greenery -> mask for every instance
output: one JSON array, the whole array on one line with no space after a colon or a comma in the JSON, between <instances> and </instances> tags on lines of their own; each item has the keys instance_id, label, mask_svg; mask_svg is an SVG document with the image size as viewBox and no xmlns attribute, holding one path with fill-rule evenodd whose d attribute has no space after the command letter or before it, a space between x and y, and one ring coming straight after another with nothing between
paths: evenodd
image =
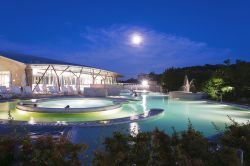
<instances>
[{"instance_id":1,"label":"greenery","mask_svg":"<svg viewBox=\"0 0 250 166\"><path fill-rule=\"evenodd\" d=\"M185 75L189 76L188 77L189 81L193 80L194 86L191 87L191 92L205 92L209 98L217 100L221 100L222 98L226 100L244 104L250 104L250 62L238 60L233 64L230 63L232 62L228 59L222 64L211 65L207 64L203 66L195 66L180 68L174 68L174 67L166 69L163 73L159 74L153 73L155 72L150 72L148 75L151 80L155 81L159 84L161 84L164 92L175 91L179 90L183 85ZM119 82L124 83L132 83L136 84L139 83L137 79L132 78L130 79Z\"/></svg>"},{"instance_id":2,"label":"greenery","mask_svg":"<svg viewBox=\"0 0 250 166\"><path fill-rule=\"evenodd\" d=\"M214 99L218 100L222 98L223 93L224 93L228 92L226 91L226 87L224 85L225 83L223 79L221 78L212 78L210 79L206 82L205 83L203 87L202 91L207 93L212 99Z\"/></svg>"},{"instance_id":3,"label":"greenery","mask_svg":"<svg viewBox=\"0 0 250 166\"><path fill-rule=\"evenodd\" d=\"M189 79L189 81L191 80L195 80L195 85L197 90L199 91L202 89L203 83L213 76L214 72L219 69L222 68L223 65L205 65L203 66L197 66L181 68L172 68L166 69L164 73L162 74L161 83L162 81L163 90L166 92L170 91L174 91L179 90L183 83L185 75L187 75Z\"/></svg>"},{"instance_id":4,"label":"greenery","mask_svg":"<svg viewBox=\"0 0 250 166\"><path fill-rule=\"evenodd\" d=\"M244 157L245 165L250 165L250 121L249 121L245 124L240 124L231 119L232 123L232 124L227 126L225 131L223 135L219 141L220 141L220 143L226 146L234 148L243 150L244 154Z\"/></svg>"},{"instance_id":5,"label":"greenery","mask_svg":"<svg viewBox=\"0 0 250 166\"><path fill-rule=\"evenodd\" d=\"M177 133L173 127L173 133L170 135L156 128L153 132L142 132L131 134L123 134L119 132L114 132L112 136L105 139L103 148L94 151L93 156L92 165L101 166L120 166L135 165L174 166L178 165L183 166L233 166L240 165L241 159L240 161L239 152L243 152L244 154L243 160L244 166L250 165L250 122L243 124L239 124L232 119L231 120L231 124L226 126L226 130L222 131L215 126L216 129L221 133L218 137L211 139L205 138L202 133L194 129L190 121L186 131L178 132ZM1 165L42 165L46 166L51 165L81 165L84 159L84 156L87 146L83 144L74 144L65 138L54 139L50 136L42 136L32 139L26 134L19 135L15 133L10 135L2 135L0 138L0 161Z\"/></svg>"},{"instance_id":6,"label":"greenery","mask_svg":"<svg viewBox=\"0 0 250 166\"><path fill-rule=\"evenodd\" d=\"M239 124L232 120L232 125L227 126L223 136L217 138L212 141L208 141L200 132L195 130L190 122L186 131L178 133L174 130L173 134L170 136L156 128L153 132L141 132L135 136L128 135L115 132L111 138L106 138L104 142L105 148L104 150L99 150L95 151L94 156L93 165L112 166L118 165L122 166L129 165L163 165L170 166L174 165L189 166L228 166L233 166L240 165L240 159L237 153L241 149L244 153L244 165L250 165L250 123L243 124Z\"/></svg>"},{"instance_id":7,"label":"greenery","mask_svg":"<svg viewBox=\"0 0 250 166\"><path fill-rule=\"evenodd\" d=\"M170 68L165 70L161 77L161 83L164 91L166 92L179 90L183 83L185 74L188 76L189 80L194 80L196 91L201 91L206 92L211 99L219 100L223 96L224 99L228 101L232 101L241 103L250 104L250 62L240 61L242 60L237 60L235 64L231 64L229 60L225 60L224 64L214 65L194 66L190 67L178 68Z\"/></svg>"},{"instance_id":8,"label":"greenery","mask_svg":"<svg viewBox=\"0 0 250 166\"><path fill-rule=\"evenodd\" d=\"M36 139L32 139L27 135L25 134L22 136L15 134L0 136L0 163L5 166L12 165L38 165L51 166L58 165L62 166L64 165L70 166L70 165L74 166L81 165L79 157L79 154L83 154L87 147L86 145L82 144L74 144L65 138L61 137L56 140L52 138L54 137L48 136L41 136Z\"/></svg>"}]
</instances>

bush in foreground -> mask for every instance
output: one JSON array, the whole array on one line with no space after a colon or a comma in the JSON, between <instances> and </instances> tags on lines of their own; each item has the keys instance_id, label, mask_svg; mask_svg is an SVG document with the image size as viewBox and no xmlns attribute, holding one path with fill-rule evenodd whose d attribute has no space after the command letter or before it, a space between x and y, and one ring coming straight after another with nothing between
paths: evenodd
<instances>
[{"instance_id":1,"label":"bush in foreground","mask_svg":"<svg viewBox=\"0 0 250 166\"><path fill-rule=\"evenodd\" d=\"M98 150L94 152L93 165L99 166L113 166L117 165L121 166L132 165L144 165L157 166L159 165L166 166L178 165L183 166L224 166L235 166L240 165L240 158L237 152L241 149L244 153L244 165L249 165L250 143L250 124L248 123L240 125L232 120L232 124L226 128L224 135L216 140L208 141L200 132L195 130L189 121L188 130L178 133L174 130L173 134L170 136L156 128L153 132L142 132L135 136L132 136L115 132L111 138L106 138L104 142L105 148L104 150Z\"/></svg>"},{"instance_id":2,"label":"bush in foreground","mask_svg":"<svg viewBox=\"0 0 250 166\"><path fill-rule=\"evenodd\" d=\"M177 133L173 127L173 134L169 135L157 128L151 132L141 132L131 135L114 132L112 137L106 138L104 142L104 149L94 151L92 165L101 166L125 166L129 165L172 166L218 166L235 166L240 165L239 151L244 153L244 165L250 165L250 122L243 124L239 124L231 119L232 124L227 126L222 136L219 137L211 141L204 137L201 132L195 130L190 122L186 131ZM87 146L83 144L74 144L62 136L57 140L50 136L42 136L32 140L28 135L23 135L11 134L13 135L1 136L0 139L0 165L70 165L81 165L84 160L83 156Z\"/></svg>"},{"instance_id":3,"label":"bush in foreground","mask_svg":"<svg viewBox=\"0 0 250 166\"><path fill-rule=\"evenodd\" d=\"M1 150L0 157L1 165L55 165L76 166L81 164L79 158L79 154L84 152L86 150L87 146L83 144L74 144L65 138L61 137L56 140L52 138L54 137L48 136L42 136L35 139L31 139L28 135L23 136L19 136L16 134L8 136L2 136L0 139L0 152Z\"/></svg>"}]
</instances>

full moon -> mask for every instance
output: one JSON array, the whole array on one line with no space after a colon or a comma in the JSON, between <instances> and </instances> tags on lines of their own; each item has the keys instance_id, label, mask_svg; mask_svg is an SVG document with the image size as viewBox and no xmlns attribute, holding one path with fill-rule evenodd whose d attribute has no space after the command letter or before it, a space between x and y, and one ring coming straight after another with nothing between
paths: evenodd
<instances>
[{"instance_id":1,"label":"full moon","mask_svg":"<svg viewBox=\"0 0 250 166\"><path fill-rule=\"evenodd\" d=\"M134 45L140 45L143 41L143 39L141 35L139 34L133 34L131 37L131 43Z\"/></svg>"}]
</instances>

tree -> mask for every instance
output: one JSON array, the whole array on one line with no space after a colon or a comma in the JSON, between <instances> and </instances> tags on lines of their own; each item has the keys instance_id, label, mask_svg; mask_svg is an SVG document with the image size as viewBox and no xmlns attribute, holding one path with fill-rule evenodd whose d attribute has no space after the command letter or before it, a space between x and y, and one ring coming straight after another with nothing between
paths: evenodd
<instances>
[{"instance_id":1,"label":"tree","mask_svg":"<svg viewBox=\"0 0 250 166\"><path fill-rule=\"evenodd\" d=\"M223 79L222 78L218 78L214 77L212 78L206 82L203 88L204 93L205 92L213 99L219 100L219 98L222 102L222 99L223 95L232 91L233 89L233 87L229 86L225 86L225 83Z\"/></svg>"},{"instance_id":2,"label":"tree","mask_svg":"<svg viewBox=\"0 0 250 166\"><path fill-rule=\"evenodd\" d=\"M93 165L111 166L122 165L147 165L151 166L155 165L174 166L178 165L193 166L217 165L226 166L230 166L239 165L240 161L239 157L236 155L239 148L243 150L245 155L244 161L245 165L249 165L250 157L250 148L249 144L250 140L250 127L249 123L241 126L236 123L229 125L226 130L224 136L218 138L218 141L208 141L202 134L202 133L194 129L190 121L189 121L187 130L180 133L174 132L172 136L167 135L164 131L161 131L157 128L151 132L141 132L133 137L128 135L115 132L111 138L107 138L104 143L105 147L105 151L99 151L94 155Z\"/></svg>"},{"instance_id":3,"label":"tree","mask_svg":"<svg viewBox=\"0 0 250 166\"><path fill-rule=\"evenodd\" d=\"M248 121L247 123L241 124L238 123L229 117L231 121L231 124L226 126L226 130L225 130L223 135L220 140L220 143L224 145L229 147L243 150L244 154L244 157L245 165L250 165L250 122Z\"/></svg>"},{"instance_id":4,"label":"tree","mask_svg":"<svg viewBox=\"0 0 250 166\"><path fill-rule=\"evenodd\" d=\"M225 61L224 59L224 64L228 66L232 63L231 62L230 59L226 59Z\"/></svg>"},{"instance_id":5,"label":"tree","mask_svg":"<svg viewBox=\"0 0 250 166\"><path fill-rule=\"evenodd\" d=\"M15 133L10 135L2 135L0 138L0 151L1 149L0 157L0 161L1 165L7 165L5 166L12 165L60 165L64 166L65 165L70 166L70 165L74 166L81 165L79 155L83 153L86 150L87 146L83 144L74 144L65 138L61 136L58 140L54 140L52 136L41 136L34 140L33 140L26 134L20 136Z\"/></svg>"}]
</instances>

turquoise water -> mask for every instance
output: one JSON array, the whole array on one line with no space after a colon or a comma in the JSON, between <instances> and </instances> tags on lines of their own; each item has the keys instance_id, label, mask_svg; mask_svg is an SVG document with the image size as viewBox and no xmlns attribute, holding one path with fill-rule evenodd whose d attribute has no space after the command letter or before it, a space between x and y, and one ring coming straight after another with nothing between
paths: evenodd
<instances>
[{"instance_id":1,"label":"turquoise water","mask_svg":"<svg viewBox=\"0 0 250 166\"><path fill-rule=\"evenodd\" d=\"M68 104L70 107L71 108L84 108L97 107L108 106L113 104L113 101L108 99L89 98L66 98L64 99L60 99L48 100L39 102L38 107L56 108L65 108Z\"/></svg>"},{"instance_id":2,"label":"turquoise water","mask_svg":"<svg viewBox=\"0 0 250 166\"><path fill-rule=\"evenodd\" d=\"M204 101L193 101L171 100L166 96L155 94L147 94L141 96L142 101L135 101L123 104L121 108L116 110L111 110L107 112L93 113L69 114L54 114L32 113L25 112L15 109L15 105L17 101L11 102L4 102L0 103L0 119L7 119L11 116L14 120L31 121L32 123L41 122L76 121L84 121L95 120L110 119L135 115L142 113L146 113L150 108L161 108L165 110L165 113L155 118L144 121L110 126L96 127L74 127L70 129L69 136L74 142L83 142L88 138L90 142L109 135L114 131L128 132L132 134L136 134L140 131L150 131L157 127L164 130L168 133L172 133L172 126L178 131L181 131L187 129L188 119L190 119L195 129L199 130L206 136L217 134L212 123L216 124L218 128L225 129L225 124L230 122L228 116L241 123L245 122L250 119L250 111L226 105L211 103ZM81 105L80 98L75 101ZM53 100L49 103L54 106L54 102ZM63 104L69 104L64 101ZM72 103L74 100L70 100Z\"/></svg>"},{"instance_id":3,"label":"turquoise water","mask_svg":"<svg viewBox=\"0 0 250 166\"><path fill-rule=\"evenodd\" d=\"M237 121L237 122L242 123L247 122L250 118L250 110L242 109L226 105L220 104L210 103L206 101L190 101L174 100L170 100L165 96L160 96L142 95L143 100L138 104L133 103L126 105L125 110L129 110L132 112L141 112L146 111L151 108L162 108L165 110L164 114L159 116L155 118L144 121L130 123L118 125L97 127L75 127L71 128L67 134L71 141L75 143L85 143L89 145L89 151L90 153L95 149L102 147L102 143L105 137L111 136L113 131L119 131L123 133L127 133L132 135L136 135L139 131L151 131L157 127L162 130L169 134L173 133L172 126L179 132L186 129L188 124L188 120L189 118L194 128L202 132L204 136L211 136L219 133L212 124L213 123L222 130L224 129L226 123L230 123L229 116Z\"/></svg>"},{"instance_id":4,"label":"turquoise water","mask_svg":"<svg viewBox=\"0 0 250 166\"><path fill-rule=\"evenodd\" d=\"M206 136L210 136L218 133L212 124L213 123L222 130L225 128L225 124L230 122L228 115L240 123L244 123L250 119L250 111L248 110L221 104L210 103L206 101L194 101L172 100L168 99L168 97L156 94L147 94L141 96L142 101L134 101L122 105L121 109L113 110L107 112L72 114L68 115L64 114L54 114L32 113L25 112L15 109L15 106L18 101L10 102L4 102L0 103L0 119L7 119L11 117L15 120L20 120L27 121L32 124L38 122L83 121L109 119L136 115L142 113L147 113L148 110L152 108L161 108L165 110L163 114L148 120L130 123L116 125L96 127L66 127L62 129L58 129L57 133L62 133L68 137L73 143L85 143L89 146L87 153L91 156L93 150L103 147L102 144L105 138L111 136L114 131L118 131L129 134L134 135L141 131L151 131L157 127L171 135L173 126L178 132L187 129L188 119L190 119L194 128L200 131ZM43 134L43 129L39 128L40 129L33 129L32 133ZM52 127L46 127L51 131L55 132L56 130ZM87 161L90 162L91 158Z\"/></svg>"}]
</instances>

